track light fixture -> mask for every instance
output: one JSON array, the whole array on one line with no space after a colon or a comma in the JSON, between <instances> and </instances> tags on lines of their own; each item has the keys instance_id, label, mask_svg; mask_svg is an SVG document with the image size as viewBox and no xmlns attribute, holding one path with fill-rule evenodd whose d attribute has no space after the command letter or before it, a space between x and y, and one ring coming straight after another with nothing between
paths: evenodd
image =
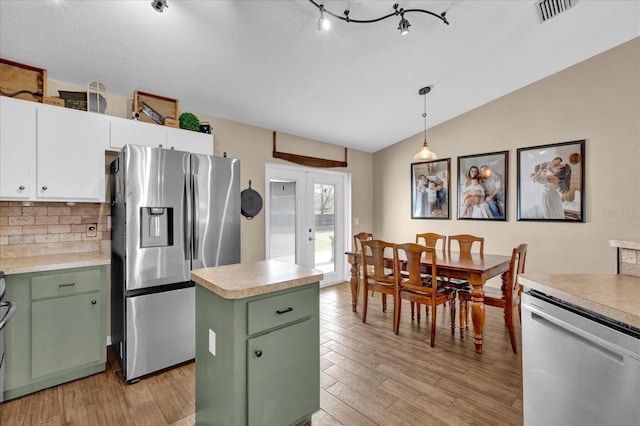
<instances>
[{"instance_id":1,"label":"track light fixture","mask_svg":"<svg viewBox=\"0 0 640 426\"><path fill-rule=\"evenodd\" d=\"M426 86L419 90L419 95L424 96L424 111L422 115L424 119L424 140L422 148L414 157L414 160L425 160L429 161L437 159L437 156L434 152L430 151L429 146L427 142L426 135L427 128L426 113L426 95L430 92L431 88L430 86Z\"/></svg>"},{"instance_id":2,"label":"track light fixture","mask_svg":"<svg viewBox=\"0 0 640 426\"><path fill-rule=\"evenodd\" d=\"M153 0L151 3L152 6L157 12L162 13L164 9L168 7L167 2L167 0Z\"/></svg>"},{"instance_id":3,"label":"track light fixture","mask_svg":"<svg viewBox=\"0 0 640 426\"><path fill-rule=\"evenodd\" d=\"M444 23L449 25L449 23L445 16L446 16L446 11L439 14L423 9L401 9L397 3L393 5L394 11L386 15L377 18L369 19L354 19L349 16L351 10L347 9L343 12L343 16L336 14L326 9L323 4L319 4L314 0L309 0L320 12L320 18L318 22L318 30L320 31L328 29L327 18L323 15L326 13L337 19L350 23L350 22L359 23L373 23L398 15L401 17L398 28L402 35L407 34L411 25L404 15L408 13L424 13L440 19Z\"/></svg>"}]
</instances>

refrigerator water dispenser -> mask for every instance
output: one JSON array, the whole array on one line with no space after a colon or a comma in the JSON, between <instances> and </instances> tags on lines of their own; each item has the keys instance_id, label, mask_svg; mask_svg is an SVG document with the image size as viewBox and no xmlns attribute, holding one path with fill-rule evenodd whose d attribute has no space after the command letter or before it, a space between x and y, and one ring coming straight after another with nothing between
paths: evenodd
<instances>
[{"instance_id":1,"label":"refrigerator water dispenser","mask_svg":"<svg viewBox=\"0 0 640 426\"><path fill-rule=\"evenodd\" d=\"M140 239L141 247L156 247L169 246L173 245L173 209L161 207L141 207L141 237Z\"/></svg>"}]
</instances>

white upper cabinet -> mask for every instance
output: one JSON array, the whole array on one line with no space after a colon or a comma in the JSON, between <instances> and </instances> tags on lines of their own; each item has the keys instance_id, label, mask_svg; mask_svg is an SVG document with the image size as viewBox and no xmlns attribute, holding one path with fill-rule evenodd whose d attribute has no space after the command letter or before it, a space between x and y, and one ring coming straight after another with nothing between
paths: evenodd
<instances>
[{"instance_id":1,"label":"white upper cabinet","mask_svg":"<svg viewBox=\"0 0 640 426\"><path fill-rule=\"evenodd\" d=\"M0 97L0 199L27 200L35 195L35 173L36 125L37 103L24 101L6 97Z\"/></svg>"},{"instance_id":2,"label":"white upper cabinet","mask_svg":"<svg viewBox=\"0 0 640 426\"><path fill-rule=\"evenodd\" d=\"M23 201L60 201L105 202L105 179L104 150L108 145L109 129L109 118L103 115L53 106L5 97L0 97L0 199Z\"/></svg>"},{"instance_id":3,"label":"white upper cabinet","mask_svg":"<svg viewBox=\"0 0 640 426\"><path fill-rule=\"evenodd\" d=\"M167 127L167 146L168 148L200 154L213 155L213 135L204 133L175 128Z\"/></svg>"},{"instance_id":4,"label":"white upper cabinet","mask_svg":"<svg viewBox=\"0 0 640 426\"><path fill-rule=\"evenodd\" d=\"M105 202L105 170L104 147L108 146L109 130L109 117L99 114L40 104L38 108L37 127L37 199L44 200L84 201Z\"/></svg>"},{"instance_id":5,"label":"white upper cabinet","mask_svg":"<svg viewBox=\"0 0 640 426\"><path fill-rule=\"evenodd\" d=\"M211 134L200 133L166 126L115 117L110 117L111 121L111 127L110 142L108 146L112 149L118 150L127 144L133 144L154 147L158 147L209 155L213 155L213 138Z\"/></svg>"},{"instance_id":6,"label":"white upper cabinet","mask_svg":"<svg viewBox=\"0 0 640 426\"><path fill-rule=\"evenodd\" d=\"M133 120L116 117L110 117L111 123L111 128L110 141L109 145L111 149L119 150L127 144L132 144L153 147L166 147L166 129L164 126Z\"/></svg>"}]
</instances>

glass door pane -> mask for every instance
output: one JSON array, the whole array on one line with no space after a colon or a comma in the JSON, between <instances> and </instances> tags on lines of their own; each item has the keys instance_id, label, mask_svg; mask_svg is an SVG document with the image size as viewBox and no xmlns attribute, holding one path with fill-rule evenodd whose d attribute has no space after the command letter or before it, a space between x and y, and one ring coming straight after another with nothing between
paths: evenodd
<instances>
[{"instance_id":1,"label":"glass door pane","mask_svg":"<svg viewBox=\"0 0 640 426\"><path fill-rule=\"evenodd\" d=\"M270 259L278 260L284 262L293 264L297 263L296 251L297 229L296 225L297 221L297 200L296 193L297 181L274 180L269 181L270 189L269 239L268 240Z\"/></svg>"},{"instance_id":2,"label":"glass door pane","mask_svg":"<svg viewBox=\"0 0 640 426\"><path fill-rule=\"evenodd\" d=\"M335 185L331 184L318 183L314 183L314 204L313 213L315 225L314 255L314 268L320 270L325 273L335 271L335 246L334 242L336 217L335 212Z\"/></svg>"}]
</instances>

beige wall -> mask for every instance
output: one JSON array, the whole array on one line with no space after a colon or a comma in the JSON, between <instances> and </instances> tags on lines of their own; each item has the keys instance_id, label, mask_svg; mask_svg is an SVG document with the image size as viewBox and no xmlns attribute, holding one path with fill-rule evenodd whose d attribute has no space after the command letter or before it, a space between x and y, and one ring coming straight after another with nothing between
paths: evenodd
<instances>
[{"instance_id":1,"label":"beige wall","mask_svg":"<svg viewBox=\"0 0 640 426\"><path fill-rule=\"evenodd\" d=\"M229 157L241 159L241 189L248 188L248 181L252 180L252 187L264 197L265 193L265 167L266 163L294 165L288 162L272 157L273 143L273 129L265 129L215 117L183 108L181 112L187 111L196 113L201 122L208 122L213 126L214 142L214 155L222 155L226 152ZM348 167L331 169L336 171L350 173L352 184L352 216L359 219L359 225L352 225L354 233L371 230L373 226L373 212L371 208L373 196L373 188L371 184L373 175L373 154L348 149L347 159ZM344 147L324 143L277 132L277 151L341 161L344 161ZM242 261L246 262L265 259L265 217L264 210L250 221L242 217L241 233ZM122 117L131 117L132 101L131 97L109 93L107 114ZM56 81L48 81L48 91L50 96L57 96L59 90L83 91L87 89ZM156 94L164 95L159 89ZM104 82L108 88L108 80Z\"/></svg>"},{"instance_id":2,"label":"beige wall","mask_svg":"<svg viewBox=\"0 0 640 426\"><path fill-rule=\"evenodd\" d=\"M485 252L509 254L512 247L523 241L529 244L527 267L528 272L583 273L616 273L616 250L608 245L608 239L640 240L640 53L640 39L636 39L428 130L427 135L430 146L441 158L451 158L451 186L457 186L457 156L509 150L508 203L508 222L457 220L457 190L451 192L451 220L411 220L410 164L422 141L421 135L414 136L374 154L375 219L374 234L381 238L397 241L411 241L417 232L435 232L443 234L470 233L485 237ZM585 179L586 223L516 222L516 148L570 141L586 139L586 175Z\"/></svg>"}]
</instances>

